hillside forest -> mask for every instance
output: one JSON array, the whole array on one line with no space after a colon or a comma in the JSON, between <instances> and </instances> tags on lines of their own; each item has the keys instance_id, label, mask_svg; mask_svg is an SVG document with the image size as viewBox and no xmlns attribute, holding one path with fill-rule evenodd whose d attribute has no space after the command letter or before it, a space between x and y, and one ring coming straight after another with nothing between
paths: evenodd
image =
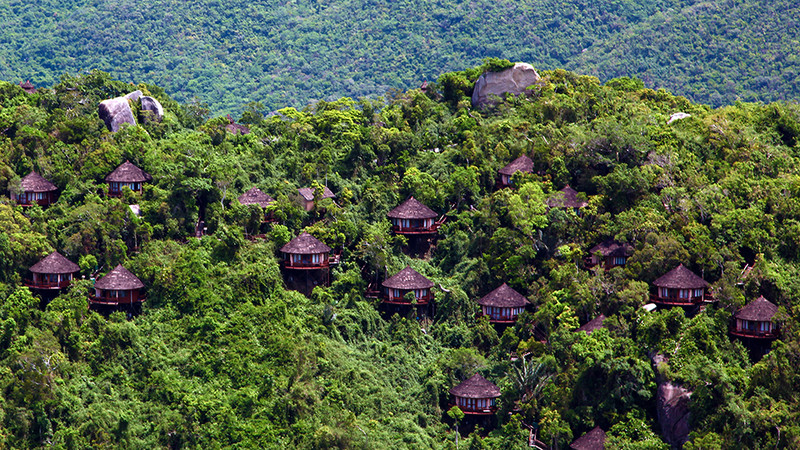
<instances>
[{"instance_id":1,"label":"hillside forest","mask_svg":"<svg viewBox=\"0 0 800 450\"><path fill-rule=\"evenodd\" d=\"M424 90L412 89L378 99L321 101L301 109L287 107L268 117L249 104L235 120L250 129L248 134L227 132L230 122L195 103L178 103L156 85L121 82L101 71L62 76L57 85L26 94L16 83L0 82L0 446L7 448L494 448L527 448L531 434L549 448L563 448L596 426L606 431L609 448L668 449L656 410L657 384L667 381L691 392L687 449L800 448L800 339L795 332L800 316L800 106L796 103L737 103L716 110L626 77L605 81L563 70L540 71L541 80L524 93L479 110L468 100L479 74L507 66L508 61L488 60L482 66L443 74ZM327 286L318 286L308 295L286 289L278 250L305 230L341 255ZM377 299L364 296L370 285L410 266L434 283L435 315L421 320L414 314L381 314ZM654 280L681 264L709 282L716 302L691 315L678 308L644 310ZM139 314L99 313L87 307L92 283L121 263L145 284L146 300ZM777 306L781 336L762 359L729 334L734 312L762 295ZM408 255L406 238L392 233L386 213L413 195L444 220L433 246L425 255ZM502 390L492 424L469 429L451 406L449 390L478 372ZM138 89L164 105L165 119L109 132L98 116L98 102ZM55 250L80 266L80 277L57 297L44 301L23 284L32 265ZM513 325L500 330L479 314L477 300L505 282L532 303ZM32 169L59 187L59 199L47 208L19 206L8 197ZM105 176L127 159L153 176L140 194L125 188L120 198L106 197ZM609 238L633 246L627 265L607 270L585 265L589 249ZM532 158L534 171L514 174L512 188L497 188L498 170L523 154ZM265 212L257 205L243 206L236 198L254 186L276 199L267 211L275 222L261 223ZM546 207L546 199L569 184L587 204L581 209ZM316 190L315 208L307 212L295 199L301 186ZM591 334L575 330L603 313L608 319ZM198 220L203 219L208 232L195 238ZM324 185L335 193L336 199L320 199Z\"/></svg>"},{"instance_id":2,"label":"hillside forest","mask_svg":"<svg viewBox=\"0 0 800 450\"><path fill-rule=\"evenodd\" d=\"M733 104L736 100L765 102L800 98L798 63L800 4L786 0L748 0L711 2L696 0L564 0L499 2L487 0L388 0L290 1L198 0L188 3L174 0L130 1L44 0L35 2L0 0L0 79L15 83L28 80L38 87L54 87L65 72L75 76L96 69L111 73L115 78L157 84L182 103L207 103L214 115L242 114L250 102L262 113L289 106L299 108L318 100L334 101L343 96L376 98L393 89L404 91L438 79L439 74L479 64L486 56L533 62L538 69L566 69L599 77L602 82L621 76L633 76L643 80L647 88L661 88L714 107Z\"/></svg>"}]
</instances>

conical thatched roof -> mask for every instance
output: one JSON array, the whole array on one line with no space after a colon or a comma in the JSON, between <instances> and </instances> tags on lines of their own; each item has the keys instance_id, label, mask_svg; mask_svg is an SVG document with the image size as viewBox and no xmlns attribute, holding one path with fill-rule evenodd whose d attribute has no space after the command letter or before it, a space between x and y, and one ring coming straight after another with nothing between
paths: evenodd
<instances>
[{"instance_id":1,"label":"conical thatched roof","mask_svg":"<svg viewBox=\"0 0 800 450\"><path fill-rule=\"evenodd\" d=\"M78 272L80 269L78 265L69 260L56 251L50 254L32 266L29 270L34 273L53 274L65 274Z\"/></svg>"},{"instance_id":2,"label":"conical thatched roof","mask_svg":"<svg viewBox=\"0 0 800 450\"><path fill-rule=\"evenodd\" d=\"M21 179L20 185L23 192L47 192L57 190L57 188L54 184L47 180L37 173L32 170L30 173Z\"/></svg>"},{"instance_id":3,"label":"conical thatched roof","mask_svg":"<svg viewBox=\"0 0 800 450\"><path fill-rule=\"evenodd\" d=\"M436 218L437 214L427 206L417 200L413 196L386 214L389 218L402 219L427 219Z\"/></svg>"},{"instance_id":4,"label":"conical thatched roof","mask_svg":"<svg viewBox=\"0 0 800 450\"><path fill-rule=\"evenodd\" d=\"M771 321L774 316L777 312L778 306L772 303L762 296L761 296L736 312L734 316L736 319L752 321L759 321L764 322Z\"/></svg>"},{"instance_id":5,"label":"conical thatched roof","mask_svg":"<svg viewBox=\"0 0 800 450\"><path fill-rule=\"evenodd\" d=\"M298 191L301 196L307 201L314 201L314 189L309 187L304 188L299 188ZM330 198L335 198L335 194L325 185L323 188L323 194L321 199Z\"/></svg>"},{"instance_id":6,"label":"conical thatched roof","mask_svg":"<svg viewBox=\"0 0 800 450\"><path fill-rule=\"evenodd\" d=\"M256 187L253 187L245 193L238 197L238 201L243 205L257 204L263 208L265 208L275 201L273 198Z\"/></svg>"},{"instance_id":7,"label":"conical thatched roof","mask_svg":"<svg viewBox=\"0 0 800 450\"><path fill-rule=\"evenodd\" d=\"M589 253L593 255L599 252L602 256L631 256L634 247L627 243L620 243L612 239L608 239L590 249Z\"/></svg>"},{"instance_id":8,"label":"conical thatched roof","mask_svg":"<svg viewBox=\"0 0 800 450\"><path fill-rule=\"evenodd\" d=\"M143 288L144 284L134 275L120 264L118 265L111 271L96 281L95 287L104 290L130 290Z\"/></svg>"},{"instance_id":9,"label":"conical thatched roof","mask_svg":"<svg viewBox=\"0 0 800 450\"><path fill-rule=\"evenodd\" d=\"M515 173L519 171L529 173L533 172L534 164L532 160L526 155L522 155L498 171L500 174L505 175L511 176Z\"/></svg>"},{"instance_id":10,"label":"conical thatched roof","mask_svg":"<svg viewBox=\"0 0 800 450\"><path fill-rule=\"evenodd\" d=\"M571 449L576 450L603 450L606 439L606 433L599 427L595 427L594 429L588 432L573 442L570 446Z\"/></svg>"},{"instance_id":11,"label":"conical thatched roof","mask_svg":"<svg viewBox=\"0 0 800 450\"><path fill-rule=\"evenodd\" d=\"M599 316L587 323L577 329L576 331L583 331L589 334L603 327L603 323L606 318L602 313Z\"/></svg>"},{"instance_id":12,"label":"conical thatched roof","mask_svg":"<svg viewBox=\"0 0 800 450\"><path fill-rule=\"evenodd\" d=\"M152 181L151 175L147 173L132 163L127 160L119 166L105 178L105 182L119 182L128 183Z\"/></svg>"},{"instance_id":13,"label":"conical thatched roof","mask_svg":"<svg viewBox=\"0 0 800 450\"><path fill-rule=\"evenodd\" d=\"M679 266L654 281L653 284L658 287L677 289L695 289L704 288L709 285L707 282L684 266L681 263Z\"/></svg>"},{"instance_id":14,"label":"conical thatched roof","mask_svg":"<svg viewBox=\"0 0 800 450\"><path fill-rule=\"evenodd\" d=\"M523 307L530 303L525 297L505 283L477 301L478 305L505 308L518 307Z\"/></svg>"},{"instance_id":15,"label":"conical thatched roof","mask_svg":"<svg viewBox=\"0 0 800 450\"><path fill-rule=\"evenodd\" d=\"M417 272L409 266L406 266L405 268L393 276L383 282L382 286L392 289L401 289L405 290L416 289L428 289L434 286L434 283L422 275Z\"/></svg>"},{"instance_id":16,"label":"conical thatched roof","mask_svg":"<svg viewBox=\"0 0 800 450\"><path fill-rule=\"evenodd\" d=\"M281 252L295 254L317 254L330 252L331 248L307 232L303 232L280 249Z\"/></svg>"},{"instance_id":17,"label":"conical thatched roof","mask_svg":"<svg viewBox=\"0 0 800 450\"><path fill-rule=\"evenodd\" d=\"M588 202L578 199L578 191L577 191L568 185L566 187L550 196L547 200L547 205L553 208L561 207L566 208L581 208L587 206Z\"/></svg>"},{"instance_id":18,"label":"conical thatched roof","mask_svg":"<svg viewBox=\"0 0 800 450\"><path fill-rule=\"evenodd\" d=\"M493 383L487 380L479 374L476 374L471 377L450 390L450 393L455 396L465 398L496 398L501 396L500 389Z\"/></svg>"}]
</instances>

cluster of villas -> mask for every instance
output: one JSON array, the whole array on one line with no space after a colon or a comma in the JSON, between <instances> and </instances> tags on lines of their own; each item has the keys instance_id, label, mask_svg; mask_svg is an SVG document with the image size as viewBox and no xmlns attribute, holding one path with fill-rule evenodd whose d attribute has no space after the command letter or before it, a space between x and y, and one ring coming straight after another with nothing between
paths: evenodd
<instances>
[{"instance_id":1,"label":"cluster of villas","mask_svg":"<svg viewBox=\"0 0 800 450\"><path fill-rule=\"evenodd\" d=\"M330 285L330 268L339 262L339 255L333 254L331 247L304 231L280 249L283 272L287 287L309 294L316 285ZM418 318L433 317L435 310L434 282L408 266L382 281L380 290L366 296L379 298L380 306L385 313L415 313ZM658 307L700 307L715 302L707 282L681 264L652 282L650 301ZM410 248L426 246L435 240L442 222L437 213L412 196L387 213L392 232L408 239ZM94 283L94 294L89 299L90 306L97 308L135 308L145 301L144 284L121 264ZM779 324L774 320L778 307L762 296L735 312L730 334L743 340L770 342L779 336ZM476 301L482 316L486 316L490 323L502 328L515 323L519 317L531 304L525 296L503 283ZM79 275L80 267L57 252L53 252L30 268L31 276L24 284L37 291L54 293L64 289ZM452 400L466 415L489 416L496 412L496 400L500 395L499 387L477 374L451 389ZM46 206L57 199L57 186L33 171L21 180L19 192L11 195L19 204ZM109 197L119 197L125 187L134 192L141 192L143 184L152 181L152 176L126 160L106 177ZM598 266L606 270L625 265L633 252L632 245L608 240L592 248L584 262L587 267ZM580 209L588 205L575 190L567 186L546 201L549 207ZM268 207L276 201L254 186L237 199L244 205L257 205L264 209L264 222L274 221ZM499 171L498 186L509 187L516 171L532 172L534 163L526 156L522 156ZM310 188L300 188L298 193L307 212L315 206L315 191ZM602 327L605 317L601 315L578 329L587 333ZM320 198L335 198L334 193L325 187ZM586 439L599 439L601 430L588 433Z\"/></svg>"}]
</instances>

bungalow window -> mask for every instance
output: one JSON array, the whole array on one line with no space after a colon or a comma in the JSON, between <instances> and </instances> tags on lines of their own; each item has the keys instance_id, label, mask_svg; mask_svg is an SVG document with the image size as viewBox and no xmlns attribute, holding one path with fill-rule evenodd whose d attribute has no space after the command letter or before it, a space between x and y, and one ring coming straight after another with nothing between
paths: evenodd
<instances>
[{"instance_id":1,"label":"bungalow window","mask_svg":"<svg viewBox=\"0 0 800 450\"><path fill-rule=\"evenodd\" d=\"M320 254L314 254L312 255L311 256L311 262L314 264L319 264L320 262Z\"/></svg>"},{"instance_id":2,"label":"bungalow window","mask_svg":"<svg viewBox=\"0 0 800 450\"><path fill-rule=\"evenodd\" d=\"M661 287L660 289L659 287L659 297L665 298L669 297L669 289Z\"/></svg>"},{"instance_id":3,"label":"bungalow window","mask_svg":"<svg viewBox=\"0 0 800 450\"><path fill-rule=\"evenodd\" d=\"M688 289L680 289L679 292L679 298L684 299L688 299L690 290Z\"/></svg>"},{"instance_id":4,"label":"bungalow window","mask_svg":"<svg viewBox=\"0 0 800 450\"><path fill-rule=\"evenodd\" d=\"M613 260L613 265L621 266L626 264L626 258L624 257L614 257Z\"/></svg>"},{"instance_id":5,"label":"bungalow window","mask_svg":"<svg viewBox=\"0 0 800 450\"><path fill-rule=\"evenodd\" d=\"M700 288L702 289L694 289L693 296L694 297L698 298L699 297L703 297L704 293L704 289Z\"/></svg>"},{"instance_id":6,"label":"bungalow window","mask_svg":"<svg viewBox=\"0 0 800 450\"><path fill-rule=\"evenodd\" d=\"M759 331L763 332L767 332L771 331L771 322L759 322L760 327Z\"/></svg>"}]
</instances>

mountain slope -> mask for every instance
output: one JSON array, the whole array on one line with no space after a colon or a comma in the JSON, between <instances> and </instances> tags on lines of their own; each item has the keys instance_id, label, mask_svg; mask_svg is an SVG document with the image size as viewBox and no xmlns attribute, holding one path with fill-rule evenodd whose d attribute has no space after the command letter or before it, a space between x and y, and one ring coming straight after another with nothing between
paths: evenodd
<instances>
[{"instance_id":1,"label":"mountain slope","mask_svg":"<svg viewBox=\"0 0 800 450\"><path fill-rule=\"evenodd\" d=\"M797 54L800 44L800 4L786 0L770 1L747 1L701 2L677 11L669 11L657 14L645 21L629 28L619 35L590 49L567 65L575 70L607 79L623 76L641 77L649 87L661 87L716 106L732 103L738 99L749 101L791 100L800 97L800 58Z\"/></svg>"}]
</instances>

